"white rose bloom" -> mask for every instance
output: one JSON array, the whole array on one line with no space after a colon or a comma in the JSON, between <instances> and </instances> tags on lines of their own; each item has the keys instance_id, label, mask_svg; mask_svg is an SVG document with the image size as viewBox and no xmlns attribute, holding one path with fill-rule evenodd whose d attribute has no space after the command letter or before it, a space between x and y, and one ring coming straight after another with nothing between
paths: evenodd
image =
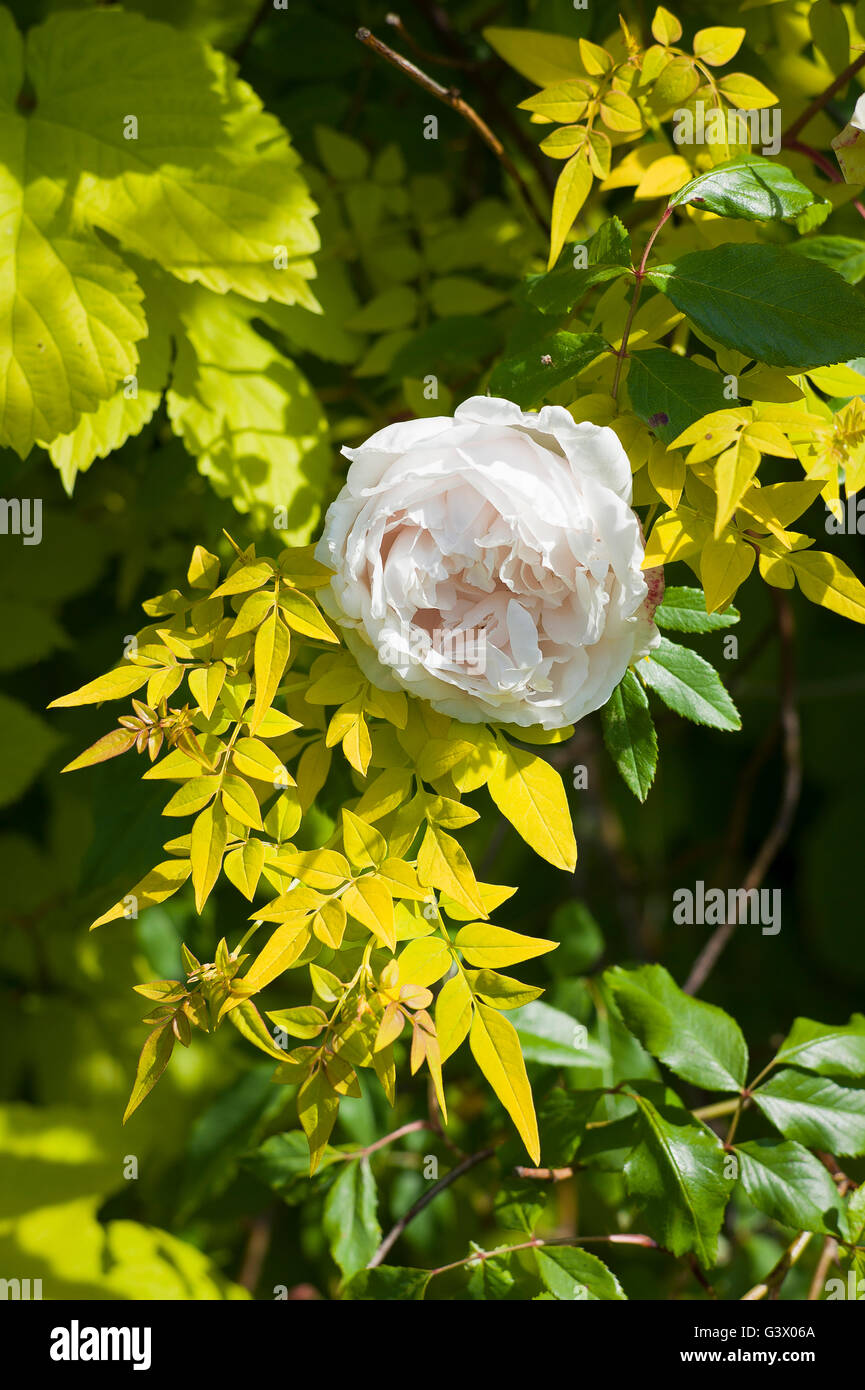
<instances>
[{"instance_id":1,"label":"white rose bloom","mask_svg":"<svg viewBox=\"0 0 865 1390\"><path fill-rule=\"evenodd\" d=\"M496 721L555 730L605 705L630 664L659 643L646 578L641 570L644 548L640 524L631 507L631 469L621 442L610 428L575 422L565 409L553 405L529 414L503 398L473 397L459 406L453 417L424 418L389 425L356 449L342 450L352 461L343 490L328 511L316 556L337 572L321 595L369 680L385 689L403 688L445 714L466 722Z\"/></svg>"},{"instance_id":2,"label":"white rose bloom","mask_svg":"<svg viewBox=\"0 0 865 1390\"><path fill-rule=\"evenodd\" d=\"M846 182L851 183L859 183L865 180L865 92L858 99L849 124L831 142Z\"/></svg>"}]
</instances>

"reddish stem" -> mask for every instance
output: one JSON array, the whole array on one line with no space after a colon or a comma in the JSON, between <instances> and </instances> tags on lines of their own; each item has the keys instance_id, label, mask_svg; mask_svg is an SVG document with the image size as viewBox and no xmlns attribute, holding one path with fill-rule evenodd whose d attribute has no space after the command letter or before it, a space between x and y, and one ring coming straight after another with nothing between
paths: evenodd
<instances>
[{"instance_id":1,"label":"reddish stem","mask_svg":"<svg viewBox=\"0 0 865 1390\"><path fill-rule=\"evenodd\" d=\"M649 254L658 235L673 213L672 205L668 205L658 223L652 232L645 247L639 266L635 270L635 290L624 327L622 341L616 353L617 360L611 392L613 399L617 398L623 364L627 354L627 344L642 290L642 286L647 274L646 267Z\"/></svg>"},{"instance_id":2,"label":"reddish stem","mask_svg":"<svg viewBox=\"0 0 865 1390\"><path fill-rule=\"evenodd\" d=\"M828 157L812 147L797 140L786 139L783 147L802 154L811 160L814 165L822 170L833 183L838 183L842 182L841 174ZM859 199L852 200L854 206L863 218L865 218L865 205Z\"/></svg>"}]
</instances>

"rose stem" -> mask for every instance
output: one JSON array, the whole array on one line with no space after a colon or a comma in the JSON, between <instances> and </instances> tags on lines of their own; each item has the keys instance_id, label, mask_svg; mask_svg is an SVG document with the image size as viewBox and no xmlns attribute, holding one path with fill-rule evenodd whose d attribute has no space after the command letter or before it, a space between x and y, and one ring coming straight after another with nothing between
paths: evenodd
<instances>
[{"instance_id":1,"label":"rose stem","mask_svg":"<svg viewBox=\"0 0 865 1390\"><path fill-rule=\"evenodd\" d=\"M782 137L782 144L788 146L808 124L815 115L830 101L833 96L847 86L849 82L865 65L865 53L862 53L821 93L791 125Z\"/></svg>"},{"instance_id":2,"label":"rose stem","mask_svg":"<svg viewBox=\"0 0 865 1390\"><path fill-rule=\"evenodd\" d=\"M809 158L814 165L822 170L833 183L842 183L842 177L840 171L834 167L829 159L819 151L810 146L799 141L784 137L783 146L795 152L800 153ZM852 204L864 219L865 217L865 205L859 199L853 199Z\"/></svg>"},{"instance_id":3,"label":"rose stem","mask_svg":"<svg viewBox=\"0 0 865 1390\"><path fill-rule=\"evenodd\" d=\"M611 394L614 400L617 399L622 367L627 354L627 343L640 298L643 282L646 276L646 266L648 257L655 240L663 227L672 214L672 205L665 208L663 215L651 234L644 250L640 264L635 270L635 289L624 327L621 345L616 353L617 360Z\"/></svg>"}]
</instances>

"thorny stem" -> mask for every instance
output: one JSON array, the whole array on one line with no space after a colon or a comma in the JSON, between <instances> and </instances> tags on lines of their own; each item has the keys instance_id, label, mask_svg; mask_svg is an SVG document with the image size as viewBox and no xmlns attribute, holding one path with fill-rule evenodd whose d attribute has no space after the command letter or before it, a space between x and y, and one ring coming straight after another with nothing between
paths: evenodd
<instances>
[{"instance_id":1,"label":"thorny stem","mask_svg":"<svg viewBox=\"0 0 865 1390\"><path fill-rule=\"evenodd\" d=\"M849 82L865 65L865 52L863 52L821 93L791 125L782 137L782 145L791 148L791 144L817 113L822 110L835 94L845 88Z\"/></svg>"},{"instance_id":2,"label":"thorny stem","mask_svg":"<svg viewBox=\"0 0 865 1390\"><path fill-rule=\"evenodd\" d=\"M369 29L362 27L357 30L356 37L362 44L381 57L430 94L466 119L496 156L519 190L527 209L537 222L546 237L548 233L547 221L535 205L528 187L501 142L482 118L461 96L456 87L446 88L429 76L413 63L388 46L371 33Z\"/></svg>"},{"instance_id":3,"label":"thorny stem","mask_svg":"<svg viewBox=\"0 0 865 1390\"><path fill-rule=\"evenodd\" d=\"M616 353L617 359L611 393L613 400L617 399L622 369L627 353L628 340L641 295L643 283L646 277L646 267L649 254L658 235L672 214L672 207L667 205L660 220L651 234L645 248L639 265L635 270L635 288L624 327L621 344Z\"/></svg>"}]
</instances>

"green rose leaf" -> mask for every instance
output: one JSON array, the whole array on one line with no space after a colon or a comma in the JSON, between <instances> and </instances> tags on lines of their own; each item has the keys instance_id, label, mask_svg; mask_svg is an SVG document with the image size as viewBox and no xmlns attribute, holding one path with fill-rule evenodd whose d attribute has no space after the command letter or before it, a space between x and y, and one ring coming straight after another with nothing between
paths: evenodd
<instances>
[{"instance_id":1,"label":"green rose leaf","mask_svg":"<svg viewBox=\"0 0 865 1390\"><path fill-rule=\"evenodd\" d=\"M333 1257L345 1277L349 1278L365 1267L374 1254L381 1240L381 1230L378 1222L376 1182L368 1159L363 1158L347 1163L331 1187L324 1206L323 1226Z\"/></svg>"},{"instance_id":2,"label":"green rose leaf","mask_svg":"<svg viewBox=\"0 0 865 1390\"><path fill-rule=\"evenodd\" d=\"M670 207L693 204L704 210L723 216L751 220L793 220L811 205L822 200L796 178L788 168L772 159L755 156L742 156L704 172L678 190L670 199Z\"/></svg>"},{"instance_id":3,"label":"green rose leaf","mask_svg":"<svg viewBox=\"0 0 865 1390\"><path fill-rule=\"evenodd\" d=\"M539 1001L533 1001L514 1011L510 1017L518 1035L525 1060L552 1066L595 1070L608 1064L608 1053L597 1041L585 1036L585 1029L570 1015Z\"/></svg>"},{"instance_id":4,"label":"green rose leaf","mask_svg":"<svg viewBox=\"0 0 865 1390\"><path fill-rule=\"evenodd\" d=\"M540 402L549 390L574 377L608 348L602 336L593 333L579 334L560 332L537 340L519 354L506 359L497 365L491 375L489 385L491 393L514 401L525 410Z\"/></svg>"},{"instance_id":5,"label":"green rose leaf","mask_svg":"<svg viewBox=\"0 0 865 1390\"><path fill-rule=\"evenodd\" d=\"M469 1298L480 1301L496 1301L508 1298L515 1284L515 1280L508 1267L508 1255L499 1259L493 1258L486 1258L469 1267L470 1272L466 1287Z\"/></svg>"},{"instance_id":6,"label":"green rose leaf","mask_svg":"<svg viewBox=\"0 0 865 1390\"><path fill-rule=\"evenodd\" d=\"M643 681L675 712L695 722L726 731L739 730L741 721L734 704L713 667L690 649L662 637L659 647L638 663L636 668Z\"/></svg>"},{"instance_id":7,"label":"green rose leaf","mask_svg":"<svg viewBox=\"0 0 865 1390\"><path fill-rule=\"evenodd\" d=\"M631 262L630 235L616 216L604 222L586 244L586 267L574 265L574 245L569 245L564 248L555 267L548 273L529 277L526 292L527 300L543 313L561 315L569 312L586 291L594 285L628 274Z\"/></svg>"},{"instance_id":8,"label":"green rose leaf","mask_svg":"<svg viewBox=\"0 0 865 1390\"><path fill-rule=\"evenodd\" d=\"M732 605L721 611L707 614L704 594L702 589L681 586L672 586L665 589L663 600L654 613L654 620L657 626L682 633L697 634L709 632L729 627L739 621L740 613Z\"/></svg>"},{"instance_id":9,"label":"green rose leaf","mask_svg":"<svg viewBox=\"0 0 865 1390\"><path fill-rule=\"evenodd\" d=\"M865 277L865 245L862 241L847 237L826 235L818 237L802 238L792 243L790 250L826 265L850 284L856 284Z\"/></svg>"},{"instance_id":10,"label":"green rose leaf","mask_svg":"<svg viewBox=\"0 0 865 1390\"><path fill-rule=\"evenodd\" d=\"M663 347L630 353L627 388L633 410L663 442L669 443L705 414L731 407L738 402L736 397L726 398L723 376Z\"/></svg>"},{"instance_id":11,"label":"green rose leaf","mask_svg":"<svg viewBox=\"0 0 865 1390\"><path fill-rule=\"evenodd\" d=\"M345 1155L331 1145L324 1149L314 1180L309 1177L309 1149L305 1135L300 1129L272 1136L266 1140L253 1152L243 1157L242 1166L278 1194L282 1201L293 1206L307 1200L311 1190L319 1192L333 1180L335 1167L339 1172Z\"/></svg>"},{"instance_id":12,"label":"green rose leaf","mask_svg":"<svg viewBox=\"0 0 865 1390\"><path fill-rule=\"evenodd\" d=\"M740 1180L749 1198L758 1209L787 1227L830 1235L840 1235L842 1220L841 1205L837 1189L824 1165L799 1143L774 1139L763 1139L736 1145Z\"/></svg>"},{"instance_id":13,"label":"green rose leaf","mask_svg":"<svg viewBox=\"0 0 865 1390\"><path fill-rule=\"evenodd\" d=\"M603 1092L595 1090L568 1091L556 1086L540 1102L538 1116L542 1155L545 1165L556 1167L570 1164L586 1133L586 1126Z\"/></svg>"},{"instance_id":14,"label":"green rose leaf","mask_svg":"<svg viewBox=\"0 0 865 1390\"><path fill-rule=\"evenodd\" d=\"M657 1107L644 1097L634 1095L638 1108L639 1139L626 1160L625 1175L628 1192L637 1199L648 1231L659 1243L677 1256L693 1249L702 1265L708 1266L714 1262L718 1237L732 1181L725 1177L725 1152L719 1139L705 1128L695 1123L686 1110L670 1106Z\"/></svg>"},{"instance_id":15,"label":"green rose leaf","mask_svg":"<svg viewBox=\"0 0 865 1390\"><path fill-rule=\"evenodd\" d=\"M748 1053L744 1037L737 1023L721 1009L691 997L683 992L661 965L648 965L632 970L615 967L606 976L626 1024L645 1048L683 1079L708 1089L737 1092L745 1085Z\"/></svg>"},{"instance_id":16,"label":"green rose leaf","mask_svg":"<svg viewBox=\"0 0 865 1390\"><path fill-rule=\"evenodd\" d=\"M865 299L839 276L818 261L805 261L784 248L757 244L725 244L710 250L684 254L674 263L650 271L647 278L667 295L674 305L715 340L761 362L776 366L808 367L844 362L865 352Z\"/></svg>"},{"instance_id":17,"label":"green rose leaf","mask_svg":"<svg viewBox=\"0 0 865 1390\"><path fill-rule=\"evenodd\" d=\"M865 1184L861 1184L850 1195L848 1199L845 1213L849 1238L854 1244L862 1246L865 1235ZM860 1264L864 1264L862 1254L860 1251L857 1257Z\"/></svg>"},{"instance_id":18,"label":"green rose leaf","mask_svg":"<svg viewBox=\"0 0 865 1390\"><path fill-rule=\"evenodd\" d=\"M645 691L632 672L628 670L601 713L601 720L605 743L625 783L640 801L645 801L656 771L658 752L657 738Z\"/></svg>"},{"instance_id":19,"label":"green rose leaf","mask_svg":"<svg viewBox=\"0 0 865 1390\"><path fill-rule=\"evenodd\" d=\"M601 1260L589 1252L578 1247L549 1245L534 1251L539 1275L544 1285L557 1300L620 1301L626 1298L619 1281Z\"/></svg>"},{"instance_id":20,"label":"green rose leaf","mask_svg":"<svg viewBox=\"0 0 865 1390\"><path fill-rule=\"evenodd\" d=\"M429 373L445 375L450 371L464 371L476 369L481 362L497 350L500 344L500 331L491 319L463 315L434 322L400 346L388 366L393 378L423 377Z\"/></svg>"},{"instance_id":21,"label":"green rose leaf","mask_svg":"<svg viewBox=\"0 0 865 1390\"><path fill-rule=\"evenodd\" d=\"M865 1090L840 1085L828 1078L788 1068L774 1074L753 1093L753 1101L782 1134L807 1146L821 1148L839 1156L854 1156L865 1153Z\"/></svg>"},{"instance_id":22,"label":"green rose leaf","mask_svg":"<svg viewBox=\"0 0 865 1390\"><path fill-rule=\"evenodd\" d=\"M865 1015L854 1014L849 1025L825 1025L806 1018L798 1017L778 1052L776 1060L823 1075L859 1078L865 1075Z\"/></svg>"},{"instance_id":23,"label":"green rose leaf","mask_svg":"<svg viewBox=\"0 0 865 1390\"><path fill-rule=\"evenodd\" d=\"M423 1301L430 1276L427 1270L389 1266L381 1266L370 1270L360 1270L343 1289L342 1297L349 1301Z\"/></svg>"}]
</instances>

